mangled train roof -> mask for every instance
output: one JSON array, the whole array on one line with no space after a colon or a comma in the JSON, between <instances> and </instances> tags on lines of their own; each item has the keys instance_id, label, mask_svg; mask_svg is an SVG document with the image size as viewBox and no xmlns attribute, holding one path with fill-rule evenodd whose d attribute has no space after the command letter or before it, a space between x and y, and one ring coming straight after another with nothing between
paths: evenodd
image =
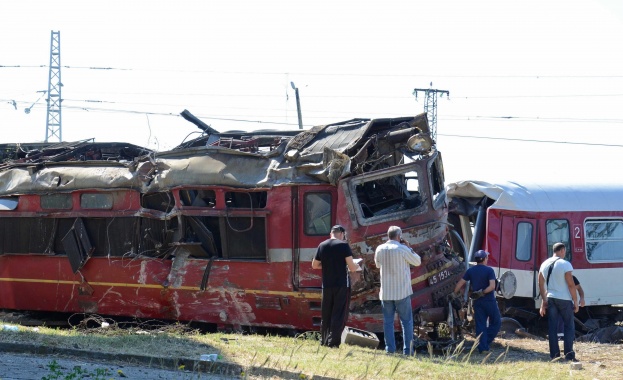
<instances>
[{"instance_id":1,"label":"mangled train roof","mask_svg":"<svg viewBox=\"0 0 623 380\"><path fill-rule=\"evenodd\" d=\"M489 207L493 209L543 212L596 211L623 210L623 199L621 195L623 191L623 186L615 180L607 182L599 183L586 183L536 182L526 181L518 182L506 181L498 183L491 183L480 181L461 181L447 185L447 193L450 198L470 198L479 199L486 196L495 202Z\"/></svg>"},{"instance_id":2,"label":"mangled train roof","mask_svg":"<svg viewBox=\"0 0 623 380\"><path fill-rule=\"evenodd\" d=\"M94 188L107 189L132 188L145 193L164 190L183 185L214 185L245 188L262 188L301 183L337 183L338 179L355 171L362 172L367 160L377 160L404 148L408 138L417 133L428 134L426 113L413 117L378 119L358 119L316 127L306 131L216 132L213 128L205 127L206 135L183 144L170 151L157 153L142 147L124 143L97 143L89 141L55 144L41 144L33 149L24 150L24 144L5 144L0 146L4 161L0 166L0 195L27 193L40 193Z\"/></svg>"}]
</instances>

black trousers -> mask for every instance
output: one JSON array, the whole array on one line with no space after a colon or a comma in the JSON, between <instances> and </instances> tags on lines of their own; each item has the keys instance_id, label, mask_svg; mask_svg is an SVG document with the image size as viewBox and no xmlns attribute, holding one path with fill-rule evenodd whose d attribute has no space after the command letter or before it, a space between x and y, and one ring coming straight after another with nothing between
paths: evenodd
<instances>
[{"instance_id":1,"label":"black trousers","mask_svg":"<svg viewBox=\"0 0 623 380\"><path fill-rule=\"evenodd\" d=\"M336 287L332 288L323 288L322 294L321 311L322 316L321 325L321 345L332 347L339 347L341 340L341 334L345 327L349 312L349 307L351 290L350 287Z\"/></svg>"}]
</instances>

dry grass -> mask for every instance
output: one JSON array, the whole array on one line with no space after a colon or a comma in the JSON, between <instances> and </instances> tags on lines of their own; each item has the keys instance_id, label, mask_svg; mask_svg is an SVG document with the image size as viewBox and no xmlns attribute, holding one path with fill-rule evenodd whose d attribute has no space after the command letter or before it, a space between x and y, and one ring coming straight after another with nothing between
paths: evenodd
<instances>
[{"instance_id":1,"label":"dry grass","mask_svg":"<svg viewBox=\"0 0 623 380\"><path fill-rule=\"evenodd\" d=\"M20 327L20 332L1 331L0 342L18 342L103 352L144 355L148 353L153 356L197 359L203 354L218 353L221 361L236 363L243 369L239 378L260 379L280 378L291 379L467 379L558 379L562 378L587 379L606 379L623 378L623 346L588 343L575 343L576 352L583 365L582 370L572 370L567 363L549 361L547 342L524 339L497 339L490 354L483 356L461 344L446 353L430 352L418 352L415 357L408 358L401 355L387 355L382 351L347 345L342 345L338 350L321 347L316 340L273 336L216 333L204 334L189 329L182 325L168 325L154 330L128 329L121 330L115 327L90 329L60 329Z\"/></svg>"}]
</instances>

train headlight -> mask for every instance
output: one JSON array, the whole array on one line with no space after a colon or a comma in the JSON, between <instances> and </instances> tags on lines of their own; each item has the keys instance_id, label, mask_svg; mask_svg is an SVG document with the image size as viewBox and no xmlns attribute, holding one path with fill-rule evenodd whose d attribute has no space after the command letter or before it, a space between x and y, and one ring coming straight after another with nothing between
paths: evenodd
<instances>
[{"instance_id":1,"label":"train headlight","mask_svg":"<svg viewBox=\"0 0 623 380\"><path fill-rule=\"evenodd\" d=\"M407 147L412 151L421 154L430 151L431 147L432 147L433 143L431 139L428 135L420 134L422 133L411 136L407 141Z\"/></svg>"}]
</instances>

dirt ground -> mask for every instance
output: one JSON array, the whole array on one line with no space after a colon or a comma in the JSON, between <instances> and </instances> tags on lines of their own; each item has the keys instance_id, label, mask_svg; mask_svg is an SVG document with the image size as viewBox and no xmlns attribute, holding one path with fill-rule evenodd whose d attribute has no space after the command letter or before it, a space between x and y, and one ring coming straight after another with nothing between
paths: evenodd
<instances>
[{"instance_id":1,"label":"dirt ground","mask_svg":"<svg viewBox=\"0 0 623 380\"><path fill-rule=\"evenodd\" d=\"M513 335L503 335L495 339L492 349L493 355L496 356L505 351L506 347L510 347L505 362L539 360L537 361L549 360L549 350L548 341L542 338L536 339L524 338ZM619 344L607 344L579 342L577 340L574 344L574 349L576 353L576 357L585 367L590 366L607 366L613 368L621 368L623 372L623 345ZM559 342L561 350L563 342Z\"/></svg>"}]
</instances>

